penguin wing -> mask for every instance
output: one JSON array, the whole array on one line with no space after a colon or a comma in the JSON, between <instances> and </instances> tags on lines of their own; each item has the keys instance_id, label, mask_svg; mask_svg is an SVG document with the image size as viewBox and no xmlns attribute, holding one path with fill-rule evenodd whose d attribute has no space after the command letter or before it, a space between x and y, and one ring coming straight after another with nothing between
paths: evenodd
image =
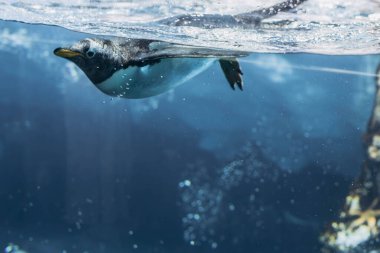
<instances>
[{"instance_id":1,"label":"penguin wing","mask_svg":"<svg viewBox=\"0 0 380 253\"><path fill-rule=\"evenodd\" d=\"M144 50L141 50L128 61L135 62L143 62L147 65L151 63L152 60L154 64L158 60L168 58L230 58L243 57L249 55L246 52L229 50L207 48L201 47L183 45L159 41L152 41L144 46Z\"/></svg>"},{"instance_id":2,"label":"penguin wing","mask_svg":"<svg viewBox=\"0 0 380 253\"><path fill-rule=\"evenodd\" d=\"M132 59L130 59L128 65L143 66L159 63L161 59L174 58L218 58L222 70L232 89L235 89L235 84L242 90L243 86L242 73L240 66L237 60L238 57L243 57L248 55L248 53L239 51L225 50L208 48L189 46L158 41L153 41L148 44L147 50L143 50Z\"/></svg>"}]
</instances>

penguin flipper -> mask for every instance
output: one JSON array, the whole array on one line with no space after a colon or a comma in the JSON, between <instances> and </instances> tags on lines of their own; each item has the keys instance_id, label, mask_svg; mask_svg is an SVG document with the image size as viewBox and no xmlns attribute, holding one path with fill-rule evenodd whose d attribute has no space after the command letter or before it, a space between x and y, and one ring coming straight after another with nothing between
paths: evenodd
<instances>
[{"instance_id":1,"label":"penguin flipper","mask_svg":"<svg viewBox=\"0 0 380 253\"><path fill-rule=\"evenodd\" d=\"M237 85L240 90L243 90L243 83L242 76L243 74L240 67L239 63L236 58L221 58L223 59L219 59L219 63L222 69L224 74L232 89L235 90L235 85Z\"/></svg>"},{"instance_id":2,"label":"penguin flipper","mask_svg":"<svg viewBox=\"0 0 380 253\"><path fill-rule=\"evenodd\" d=\"M238 57L244 57L249 55L247 52L228 50L208 48L178 44L160 41L148 41L144 46L144 50L142 50L132 58L128 59L131 62L143 64L148 65L155 61L168 58L216 58L229 60Z\"/></svg>"}]
</instances>

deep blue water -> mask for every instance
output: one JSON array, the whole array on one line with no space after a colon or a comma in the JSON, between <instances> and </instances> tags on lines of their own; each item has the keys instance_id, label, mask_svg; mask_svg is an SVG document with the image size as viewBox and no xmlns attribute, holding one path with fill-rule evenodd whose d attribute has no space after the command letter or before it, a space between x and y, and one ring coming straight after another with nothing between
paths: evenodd
<instances>
[{"instance_id":1,"label":"deep blue water","mask_svg":"<svg viewBox=\"0 0 380 253\"><path fill-rule=\"evenodd\" d=\"M231 91L217 64L171 92L149 99L138 100L112 99L98 91L78 68L53 55L54 48L88 36L59 28L6 22L0 23L0 248L5 248L10 243L14 243L31 253L50 252L164 252L168 253L237 252L320 252L318 237L327 222L337 215L353 177L357 175L363 158L362 138L371 110L374 97L374 79L367 77L293 69L291 65L330 67L374 73L379 60L379 56L336 56L301 54L253 54L245 59L275 62L275 67L262 67L242 62L245 84L244 91Z\"/></svg>"}]
</instances>

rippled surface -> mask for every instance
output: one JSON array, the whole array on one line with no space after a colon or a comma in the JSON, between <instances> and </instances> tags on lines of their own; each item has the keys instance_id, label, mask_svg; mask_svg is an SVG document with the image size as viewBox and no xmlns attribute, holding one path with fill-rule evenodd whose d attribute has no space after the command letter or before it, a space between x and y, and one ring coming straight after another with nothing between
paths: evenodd
<instances>
[{"instance_id":1,"label":"rippled surface","mask_svg":"<svg viewBox=\"0 0 380 253\"><path fill-rule=\"evenodd\" d=\"M302 52L332 54L369 54L380 53L380 1L376 0L353 1L333 0L309 0L290 13L281 13L276 16L266 20L258 27L228 27L228 20L221 18L221 23L226 22L225 28L207 28L187 26L172 26L160 24L156 21L166 18L184 14L215 14L232 15L271 6L281 1L266 1L264 5L262 1L226 0L217 2L211 1L173 1L167 0L145 1L124 1L90 0L68 1L2 0L0 4L0 19L60 26L77 31L98 35L108 35L125 37L158 39L168 41L187 44L230 49L236 49L254 52Z\"/></svg>"}]
</instances>

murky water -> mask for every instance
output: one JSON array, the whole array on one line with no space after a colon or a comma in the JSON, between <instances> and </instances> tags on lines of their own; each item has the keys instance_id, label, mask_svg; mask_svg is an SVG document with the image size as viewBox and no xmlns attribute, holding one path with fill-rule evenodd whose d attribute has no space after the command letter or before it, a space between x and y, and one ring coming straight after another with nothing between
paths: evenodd
<instances>
[{"instance_id":1,"label":"murky water","mask_svg":"<svg viewBox=\"0 0 380 253\"><path fill-rule=\"evenodd\" d=\"M346 198L355 180L368 156L363 136L373 136L373 131L367 125L373 113L376 90L376 70L379 63L378 2L328 2L322 1L303 3L295 12L279 14L254 29L243 27L226 28L184 27L160 25L156 21L176 15L192 13L204 14L211 13L233 15L252 6L257 9L269 6L258 2L232 1L198 3L193 1L121 1L0 1L0 19L47 24L41 25L7 21L0 21L0 247L8 253L26 251L30 253L57 252L163 252L168 253L239 252L322 252L322 248L331 252L353 252L359 244L361 252L378 252L377 194L370 194L366 203L359 200L359 210L375 210L361 215L353 205L347 217L363 217L366 230L358 220L349 226L345 238L337 232L333 245L321 237L339 217L343 205L354 202L355 197ZM217 63L177 88L151 98L132 100L107 96L99 91L76 65L53 55L54 49L94 35L115 35L127 37L157 39L191 45L254 52L239 60L243 72L244 90L232 90Z\"/></svg>"}]
</instances>

